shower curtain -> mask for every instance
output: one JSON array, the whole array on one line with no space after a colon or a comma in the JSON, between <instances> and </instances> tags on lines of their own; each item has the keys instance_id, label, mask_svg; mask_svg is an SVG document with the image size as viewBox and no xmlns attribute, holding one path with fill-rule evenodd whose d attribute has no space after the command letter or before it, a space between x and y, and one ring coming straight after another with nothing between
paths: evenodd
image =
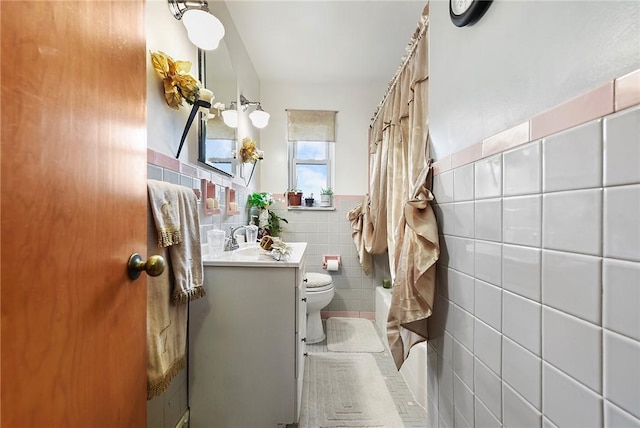
<instances>
[{"instance_id":1,"label":"shower curtain","mask_svg":"<svg viewBox=\"0 0 640 428\"><path fill-rule=\"evenodd\" d=\"M392 301L388 319L387 334L391 351L398 369L402 365L412 346L427 339L427 319L432 312L435 289L435 263L439 255L439 248L436 221L430 203L433 197L430 191L429 129L428 124L428 4L424 10L422 19L410 45L407 59L392 81L386 96L375 117L371 128L369 198L364 208L363 244L366 251L372 254L379 254L387 250L393 283Z\"/></svg>"}]
</instances>

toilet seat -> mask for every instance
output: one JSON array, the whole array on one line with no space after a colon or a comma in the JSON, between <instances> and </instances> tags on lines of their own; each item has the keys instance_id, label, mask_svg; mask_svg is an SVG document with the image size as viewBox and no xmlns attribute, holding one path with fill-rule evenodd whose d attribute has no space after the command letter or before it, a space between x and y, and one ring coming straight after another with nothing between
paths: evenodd
<instances>
[{"instance_id":1,"label":"toilet seat","mask_svg":"<svg viewBox=\"0 0 640 428\"><path fill-rule=\"evenodd\" d=\"M310 272L305 275L307 280L306 285L307 291L308 293L325 291L333 288L332 279L330 275Z\"/></svg>"}]
</instances>

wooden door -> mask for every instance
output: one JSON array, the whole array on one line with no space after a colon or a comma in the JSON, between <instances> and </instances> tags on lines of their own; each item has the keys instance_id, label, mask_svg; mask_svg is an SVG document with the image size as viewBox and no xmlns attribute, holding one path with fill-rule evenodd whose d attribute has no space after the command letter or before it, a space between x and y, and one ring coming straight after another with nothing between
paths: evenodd
<instances>
[{"instance_id":1,"label":"wooden door","mask_svg":"<svg viewBox=\"0 0 640 428\"><path fill-rule=\"evenodd\" d=\"M144 4L142 0L110 1L0 1L1 67L1 420L2 427L144 427L146 423L145 378L146 276L132 282L126 276L126 261L132 252L146 253L146 53L144 29Z\"/></svg>"}]
</instances>

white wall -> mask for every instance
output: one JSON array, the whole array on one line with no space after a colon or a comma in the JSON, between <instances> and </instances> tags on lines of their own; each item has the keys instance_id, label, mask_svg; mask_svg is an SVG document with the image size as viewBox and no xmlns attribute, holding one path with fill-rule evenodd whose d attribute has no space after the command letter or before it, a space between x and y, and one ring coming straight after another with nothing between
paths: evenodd
<instances>
[{"instance_id":1,"label":"white wall","mask_svg":"<svg viewBox=\"0 0 640 428\"><path fill-rule=\"evenodd\" d=\"M265 160L263 165L261 182L263 191L282 194L288 187L287 146L287 124L286 109L304 109L337 110L337 141L335 147L335 165L334 190L337 195L361 195L367 192L367 164L368 130L370 121L376 105L381 100L383 95L379 90L381 84L345 85L311 85L262 83L260 100L263 108L271 114L270 125L261 131L260 146L265 152Z\"/></svg>"},{"instance_id":2,"label":"white wall","mask_svg":"<svg viewBox=\"0 0 640 428\"><path fill-rule=\"evenodd\" d=\"M471 27L457 28L451 23L448 13L448 1L436 0L430 6L430 130L433 144L432 157L439 159L521 122L534 115L616 77L640 68L640 3L636 1L517 1L494 0L482 20Z\"/></svg>"}]
</instances>

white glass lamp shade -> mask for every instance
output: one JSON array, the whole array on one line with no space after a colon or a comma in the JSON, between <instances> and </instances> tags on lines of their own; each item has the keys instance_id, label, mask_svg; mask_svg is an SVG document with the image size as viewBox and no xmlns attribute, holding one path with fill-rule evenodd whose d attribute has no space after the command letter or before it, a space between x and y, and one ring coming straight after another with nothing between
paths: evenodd
<instances>
[{"instance_id":1,"label":"white glass lamp shade","mask_svg":"<svg viewBox=\"0 0 640 428\"><path fill-rule=\"evenodd\" d=\"M224 25L213 15L203 10L196 9L192 9L185 12L182 18L183 23L187 30L188 36L192 43L203 50L211 50L216 49L219 45L220 40L224 37L225 33Z\"/></svg>"},{"instance_id":2,"label":"white glass lamp shade","mask_svg":"<svg viewBox=\"0 0 640 428\"><path fill-rule=\"evenodd\" d=\"M260 109L257 109L250 113L249 117L253 125L257 128L262 128L267 127L270 116L270 114Z\"/></svg>"},{"instance_id":3,"label":"white glass lamp shade","mask_svg":"<svg viewBox=\"0 0 640 428\"><path fill-rule=\"evenodd\" d=\"M229 109L230 110L225 110L221 112L223 119L224 123L228 126L232 128L237 128L238 126L238 114L237 110Z\"/></svg>"}]
</instances>

